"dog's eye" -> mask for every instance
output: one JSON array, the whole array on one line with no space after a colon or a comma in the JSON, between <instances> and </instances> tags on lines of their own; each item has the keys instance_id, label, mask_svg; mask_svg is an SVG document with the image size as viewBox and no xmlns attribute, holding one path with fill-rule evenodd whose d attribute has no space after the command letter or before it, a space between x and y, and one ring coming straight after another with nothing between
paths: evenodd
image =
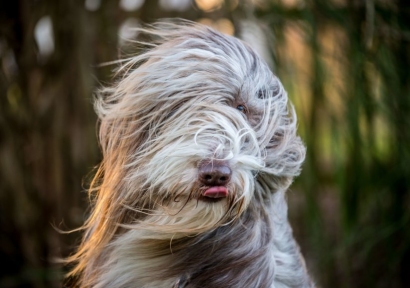
<instances>
[{"instance_id":1,"label":"dog's eye","mask_svg":"<svg viewBox=\"0 0 410 288\"><path fill-rule=\"evenodd\" d=\"M239 105L235 108L238 110L242 112L242 113L246 113L247 111L245 106L243 105Z\"/></svg>"},{"instance_id":2,"label":"dog's eye","mask_svg":"<svg viewBox=\"0 0 410 288\"><path fill-rule=\"evenodd\" d=\"M257 95L257 96L259 99L263 99L264 97L264 92L262 90L258 90Z\"/></svg>"}]
</instances>

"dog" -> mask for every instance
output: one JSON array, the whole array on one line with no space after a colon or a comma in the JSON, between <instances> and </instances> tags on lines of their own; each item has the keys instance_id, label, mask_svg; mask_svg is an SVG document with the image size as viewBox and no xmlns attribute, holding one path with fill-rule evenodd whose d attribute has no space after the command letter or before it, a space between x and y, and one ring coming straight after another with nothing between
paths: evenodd
<instances>
[{"instance_id":1,"label":"dog","mask_svg":"<svg viewBox=\"0 0 410 288\"><path fill-rule=\"evenodd\" d=\"M298 175L305 156L305 147L296 133L297 124L294 110L280 81L250 46L236 38L221 34L211 28L189 22L175 23L161 22L139 30L152 40L150 48L121 62L114 85L100 89L95 101L95 109L99 117L99 137L103 158L90 189L93 202L91 213L83 228L85 232L77 252L68 259L74 265L68 276L77 280L77 287L159 287L241 287L314 287L288 221L285 194L294 177Z\"/></svg>"}]
</instances>

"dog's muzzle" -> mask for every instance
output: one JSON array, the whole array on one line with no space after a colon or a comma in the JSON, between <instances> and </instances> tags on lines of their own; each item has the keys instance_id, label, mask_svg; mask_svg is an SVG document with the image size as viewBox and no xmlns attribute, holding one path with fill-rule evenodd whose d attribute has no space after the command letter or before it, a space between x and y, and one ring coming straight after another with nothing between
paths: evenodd
<instances>
[{"instance_id":1,"label":"dog's muzzle","mask_svg":"<svg viewBox=\"0 0 410 288\"><path fill-rule=\"evenodd\" d=\"M202 196L209 198L223 198L228 196L228 190L226 186L229 182L231 178L232 172L228 164L223 161L207 161L201 163L198 168L198 179L201 184L206 188L202 194Z\"/></svg>"}]
</instances>

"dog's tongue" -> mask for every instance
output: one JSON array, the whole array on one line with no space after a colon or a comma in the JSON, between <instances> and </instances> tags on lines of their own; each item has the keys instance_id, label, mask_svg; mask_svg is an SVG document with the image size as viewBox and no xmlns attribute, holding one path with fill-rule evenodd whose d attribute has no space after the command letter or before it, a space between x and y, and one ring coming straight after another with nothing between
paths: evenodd
<instances>
[{"instance_id":1,"label":"dog's tongue","mask_svg":"<svg viewBox=\"0 0 410 288\"><path fill-rule=\"evenodd\" d=\"M220 186L216 186L214 187L208 188L203 194L203 196L210 198L222 198L227 197L228 193L228 191L226 187Z\"/></svg>"}]
</instances>

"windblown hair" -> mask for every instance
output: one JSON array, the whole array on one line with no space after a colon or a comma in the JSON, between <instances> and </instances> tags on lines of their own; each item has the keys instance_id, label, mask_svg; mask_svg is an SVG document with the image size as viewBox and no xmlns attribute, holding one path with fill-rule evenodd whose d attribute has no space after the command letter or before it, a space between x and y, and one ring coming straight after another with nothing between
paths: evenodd
<instances>
[{"instance_id":1,"label":"windblown hair","mask_svg":"<svg viewBox=\"0 0 410 288\"><path fill-rule=\"evenodd\" d=\"M151 48L136 56L122 61L114 85L102 89L95 100L95 108L100 121L99 136L103 159L89 192L93 203L91 214L83 227L85 234L77 252L67 260L74 265L69 275L77 280L78 287L313 287L288 222L285 192L295 176L299 174L305 154L304 145L296 134L296 117L281 83L264 62L248 45L235 38L218 33L210 28L189 22L175 24L163 22L139 30L151 38ZM203 193L206 188L198 179L198 166L217 161L225 163L233 172L227 185L228 196L220 199L206 199Z\"/></svg>"}]
</instances>

